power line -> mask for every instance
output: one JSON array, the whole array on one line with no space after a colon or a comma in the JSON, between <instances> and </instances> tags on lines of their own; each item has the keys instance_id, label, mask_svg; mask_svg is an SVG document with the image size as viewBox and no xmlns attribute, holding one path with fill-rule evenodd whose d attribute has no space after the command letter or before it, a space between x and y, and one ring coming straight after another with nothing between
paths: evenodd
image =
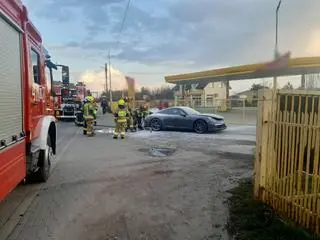
<instances>
[{"instance_id":1,"label":"power line","mask_svg":"<svg viewBox=\"0 0 320 240\"><path fill-rule=\"evenodd\" d=\"M123 18L122 19L121 25L119 30L117 39L116 43L116 47L119 43L121 34L124 28L124 27L128 13L129 8L130 6L131 0L128 0L126 6ZM108 56L109 54L108 58L110 59L111 51L111 47L109 47Z\"/></svg>"},{"instance_id":2,"label":"power line","mask_svg":"<svg viewBox=\"0 0 320 240\"><path fill-rule=\"evenodd\" d=\"M119 35L122 33L124 26L127 16L127 15L129 8L131 0L128 0L125 11L124 16L122 21L121 26L119 33Z\"/></svg>"},{"instance_id":3,"label":"power line","mask_svg":"<svg viewBox=\"0 0 320 240\"><path fill-rule=\"evenodd\" d=\"M118 38L116 42L116 47L119 43L121 34L124 28L125 23L126 21L127 15L129 8L131 0L128 0L127 3L124 14L121 24L120 29L118 34ZM110 101L112 101L112 89L111 82L112 84L111 77L111 47L109 47L108 55L108 59L109 77L108 75L109 81L109 87ZM107 78L106 80L106 85L107 83Z\"/></svg>"},{"instance_id":4,"label":"power line","mask_svg":"<svg viewBox=\"0 0 320 240\"><path fill-rule=\"evenodd\" d=\"M128 12L130 6L131 0L128 0L127 3L124 14L121 24L120 29L118 34L118 38L116 42L116 46L119 43L121 34L124 28L124 27L126 20Z\"/></svg>"}]
</instances>

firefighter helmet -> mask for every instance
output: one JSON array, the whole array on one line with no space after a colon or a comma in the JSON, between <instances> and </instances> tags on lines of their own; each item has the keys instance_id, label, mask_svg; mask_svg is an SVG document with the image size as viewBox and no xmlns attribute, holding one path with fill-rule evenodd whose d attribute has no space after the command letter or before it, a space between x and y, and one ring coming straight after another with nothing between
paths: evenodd
<instances>
[{"instance_id":1,"label":"firefighter helmet","mask_svg":"<svg viewBox=\"0 0 320 240\"><path fill-rule=\"evenodd\" d=\"M118 101L118 105L120 105L118 106L125 105L125 100L121 99Z\"/></svg>"},{"instance_id":2,"label":"firefighter helmet","mask_svg":"<svg viewBox=\"0 0 320 240\"><path fill-rule=\"evenodd\" d=\"M87 96L86 99L87 102L93 103L94 101L94 97L90 96Z\"/></svg>"}]
</instances>

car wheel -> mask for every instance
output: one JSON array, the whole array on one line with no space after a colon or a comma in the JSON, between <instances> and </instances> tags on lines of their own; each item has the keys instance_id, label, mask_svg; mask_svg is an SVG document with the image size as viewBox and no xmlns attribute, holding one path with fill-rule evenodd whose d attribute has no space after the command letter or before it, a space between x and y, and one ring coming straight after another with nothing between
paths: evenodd
<instances>
[{"instance_id":1,"label":"car wheel","mask_svg":"<svg viewBox=\"0 0 320 240\"><path fill-rule=\"evenodd\" d=\"M160 131L162 127L162 124L160 120L161 119L155 118L151 120L150 125L151 129L154 131Z\"/></svg>"},{"instance_id":2,"label":"car wheel","mask_svg":"<svg viewBox=\"0 0 320 240\"><path fill-rule=\"evenodd\" d=\"M37 172L35 174L35 180L38 182L46 182L50 175L51 161L51 160L53 156L53 151L52 147L51 140L50 136L48 136L47 141L47 147L45 150L41 150L40 155L39 164L39 168Z\"/></svg>"},{"instance_id":3,"label":"car wheel","mask_svg":"<svg viewBox=\"0 0 320 240\"><path fill-rule=\"evenodd\" d=\"M207 132L208 127L206 122L202 120L197 120L194 124L194 131L197 133L202 134L206 132Z\"/></svg>"}]
</instances>

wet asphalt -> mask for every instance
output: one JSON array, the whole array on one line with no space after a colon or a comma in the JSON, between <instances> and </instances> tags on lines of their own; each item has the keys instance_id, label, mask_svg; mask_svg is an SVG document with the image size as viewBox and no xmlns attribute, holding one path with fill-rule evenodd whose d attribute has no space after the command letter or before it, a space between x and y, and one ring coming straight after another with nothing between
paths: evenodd
<instances>
[{"instance_id":1,"label":"wet asphalt","mask_svg":"<svg viewBox=\"0 0 320 240\"><path fill-rule=\"evenodd\" d=\"M60 122L59 127L58 155L53 162L52 174L47 183L19 186L7 199L5 203L0 204L0 231L10 232L5 240L45 240L58 239L64 240L149 239L179 240L194 239L231 239L224 228L228 213L225 200L228 195L227 190L233 187L242 178L252 175L252 153L255 143L255 127L240 125L229 126L227 130L220 133L199 135L192 133L142 131L128 134L125 140L112 140L112 128L99 127L95 137L89 138L82 135L82 131L69 122ZM111 116L103 116L98 119L99 124L111 126L113 122ZM10 215L16 217L10 220ZM25 204L24 208L18 207ZM11 226L11 231L6 230Z\"/></svg>"}]
</instances>

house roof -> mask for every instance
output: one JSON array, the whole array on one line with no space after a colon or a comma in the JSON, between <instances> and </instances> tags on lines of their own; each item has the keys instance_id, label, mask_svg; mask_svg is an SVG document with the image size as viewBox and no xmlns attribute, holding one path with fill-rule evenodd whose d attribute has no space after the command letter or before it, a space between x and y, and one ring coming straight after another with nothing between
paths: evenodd
<instances>
[{"instance_id":1,"label":"house roof","mask_svg":"<svg viewBox=\"0 0 320 240\"><path fill-rule=\"evenodd\" d=\"M208 84L209 83L200 82L198 83L196 83L195 89L201 90L205 88ZM192 88L192 84L182 84L184 85L184 89L187 90L191 90ZM179 84L177 84L173 87L173 91L179 91Z\"/></svg>"},{"instance_id":2,"label":"house roof","mask_svg":"<svg viewBox=\"0 0 320 240\"><path fill-rule=\"evenodd\" d=\"M199 82L196 87L196 89L204 89L208 84L209 83L203 82Z\"/></svg>"},{"instance_id":3,"label":"house roof","mask_svg":"<svg viewBox=\"0 0 320 240\"><path fill-rule=\"evenodd\" d=\"M231 95L233 96L237 96L246 95L246 94L254 91L251 90L244 90L246 91L239 92L235 94Z\"/></svg>"},{"instance_id":4,"label":"house roof","mask_svg":"<svg viewBox=\"0 0 320 240\"><path fill-rule=\"evenodd\" d=\"M247 90L233 94L232 96L236 96L245 95L249 93L256 92L256 90L253 90L249 89ZM264 88L260 88L263 89L268 90L271 88L265 87Z\"/></svg>"}]
</instances>

